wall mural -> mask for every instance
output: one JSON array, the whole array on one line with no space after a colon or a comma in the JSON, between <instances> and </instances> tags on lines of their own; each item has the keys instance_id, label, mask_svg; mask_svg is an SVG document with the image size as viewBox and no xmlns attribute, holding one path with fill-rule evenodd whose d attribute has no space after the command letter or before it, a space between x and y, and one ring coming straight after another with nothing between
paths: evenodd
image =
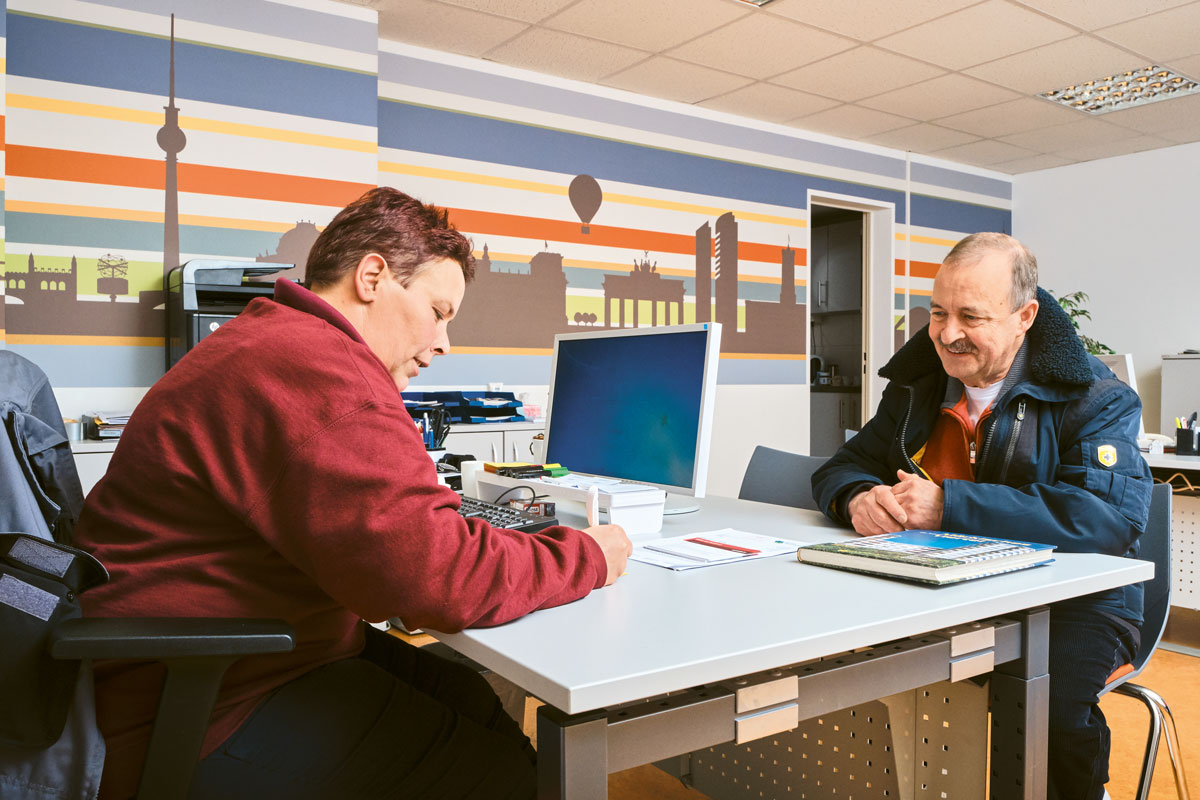
<instances>
[{"instance_id":1,"label":"wall mural","mask_svg":"<svg viewBox=\"0 0 1200 800\"><path fill-rule=\"evenodd\" d=\"M146 386L161 373L165 326L161 280L168 267L192 258L231 258L299 264L285 275L302 279L307 252L335 211L373 185L387 184L444 207L474 243L479 273L451 330L455 349L440 377L452 383L537 382L556 332L717 320L724 325L722 382L803 383L807 333L807 195L813 190L888 202L896 206L896 343L918 326L938 260L962 233L1009 227L1009 183L915 163L906 183L903 158L803 138L803 134L695 115L681 107L493 69L480 62L379 41L374 12L353 6L270 3L242 10L191 3L176 22L156 0L43 4L38 0L7 0L5 137L3 328L6 344L41 363L60 386Z\"/></svg>"}]
</instances>

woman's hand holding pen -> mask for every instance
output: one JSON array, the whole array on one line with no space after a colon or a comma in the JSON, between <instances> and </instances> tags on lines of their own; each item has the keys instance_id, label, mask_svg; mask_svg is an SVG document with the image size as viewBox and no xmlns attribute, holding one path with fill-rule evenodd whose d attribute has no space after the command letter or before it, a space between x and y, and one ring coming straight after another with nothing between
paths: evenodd
<instances>
[{"instance_id":1,"label":"woman's hand holding pen","mask_svg":"<svg viewBox=\"0 0 1200 800\"><path fill-rule=\"evenodd\" d=\"M632 543L621 526L611 524L595 525L582 530L595 540L604 554L607 567L607 574L605 586L611 585L625 572L627 560L632 551Z\"/></svg>"}]
</instances>

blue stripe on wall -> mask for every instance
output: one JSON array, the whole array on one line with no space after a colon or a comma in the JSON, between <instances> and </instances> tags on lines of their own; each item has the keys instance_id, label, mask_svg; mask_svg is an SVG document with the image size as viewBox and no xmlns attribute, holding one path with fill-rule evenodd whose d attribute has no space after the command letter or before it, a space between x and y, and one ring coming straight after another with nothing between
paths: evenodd
<instances>
[{"instance_id":1,"label":"blue stripe on wall","mask_svg":"<svg viewBox=\"0 0 1200 800\"><path fill-rule=\"evenodd\" d=\"M875 153L861 149L806 139L800 131L790 135L605 97L586 90L581 91L485 72L467 67L444 64L401 54L381 52L379 66L381 80L504 103L675 136L896 178L904 178L904 159L900 156Z\"/></svg>"},{"instance_id":2,"label":"blue stripe on wall","mask_svg":"<svg viewBox=\"0 0 1200 800\"><path fill-rule=\"evenodd\" d=\"M34 345L14 344L10 342L5 347L37 364L45 371L51 384L56 386L107 387L150 386L162 376L165 370L165 348L136 346Z\"/></svg>"},{"instance_id":3,"label":"blue stripe on wall","mask_svg":"<svg viewBox=\"0 0 1200 800\"><path fill-rule=\"evenodd\" d=\"M372 54L378 52L377 22L339 14L336 6L327 11L317 11L264 0L209 0L187 3L159 1L163 16L174 12L177 21L190 20L288 39ZM148 9L146 0L88 0L91 4L151 13L157 9Z\"/></svg>"},{"instance_id":4,"label":"blue stripe on wall","mask_svg":"<svg viewBox=\"0 0 1200 800\"><path fill-rule=\"evenodd\" d=\"M111 249L117 252L128 250L161 251L163 246L163 224L145 222L14 212L8 212L6 216L7 241L23 244L90 247ZM182 251L251 259L261 254L275 252L282 234L276 233L180 225L180 246Z\"/></svg>"},{"instance_id":5,"label":"blue stripe on wall","mask_svg":"<svg viewBox=\"0 0 1200 800\"><path fill-rule=\"evenodd\" d=\"M911 166L911 181L962 190L1011 200L1012 192L1012 182L1008 181L980 176L943 167L914 162Z\"/></svg>"},{"instance_id":6,"label":"blue stripe on wall","mask_svg":"<svg viewBox=\"0 0 1200 800\"><path fill-rule=\"evenodd\" d=\"M596 178L801 209L806 208L808 189L823 191L894 203L898 222L903 224L904 196L902 192L600 138L381 99L379 106L379 141L382 146L569 174L589 174Z\"/></svg>"},{"instance_id":7,"label":"blue stripe on wall","mask_svg":"<svg viewBox=\"0 0 1200 800\"><path fill-rule=\"evenodd\" d=\"M978 232L999 232L1011 234L1011 211L1007 210L937 198L924 195L912 194L911 201L912 224L922 226L957 232L965 235Z\"/></svg>"},{"instance_id":8,"label":"blue stripe on wall","mask_svg":"<svg viewBox=\"0 0 1200 800\"><path fill-rule=\"evenodd\" d=\"M551 356L482 354L456 354L452 353L435 359L431 367L423 371L418 382L412 383L409 388L414 391L422 390L422 386L477 385L487 381L499 381L515 385L547 385L550 379ZM721 359L718 371L718 384L803 384L805 380L805 362L801 360L777 360Z\"/></svg>"},{"instance_id":9,"label":"blue stripe on wall","mask_svg":"<svg viewBox=\"0 0 1200 800\"><path fill-rule=\"evenodd\" d=\"M185 112L188 99L372 126L376 125L377 76L215 48L176 42L176 95ZM169 39L110 30L13 13L13 41L8 44L8 74L13 75L166 96L168 89ZM169 33L165 18L163 30L158 37Z\"/></svg>"}]
</instances>

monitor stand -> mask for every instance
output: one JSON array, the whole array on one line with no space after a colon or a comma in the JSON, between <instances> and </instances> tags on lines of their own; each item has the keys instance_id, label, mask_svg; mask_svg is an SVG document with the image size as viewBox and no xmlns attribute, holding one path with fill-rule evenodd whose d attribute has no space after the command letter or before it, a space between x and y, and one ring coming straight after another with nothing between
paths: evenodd
<instances>
[{"instance_id":1,"label":"monitor stand","mask_svg":"<svg viewBox=\"0 0 1200 800\"><path fill-rule=\"evenodd\" d=\"M699 506L694 497L683 495L678 495L667 492L666 495L663 516L684 514L699 511Z\"/></svg>"}]
</instances>

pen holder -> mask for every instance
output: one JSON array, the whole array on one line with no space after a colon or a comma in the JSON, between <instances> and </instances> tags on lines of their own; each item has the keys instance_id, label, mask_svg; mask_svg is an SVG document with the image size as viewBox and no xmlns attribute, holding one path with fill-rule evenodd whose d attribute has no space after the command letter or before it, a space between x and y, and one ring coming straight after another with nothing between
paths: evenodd
<instances>
[{"instance_id":1,"label":"pen holder","mask_svg":"<svg viewBox=\"0 0 1200 800\"><path fill-rule=\"evenodd\" d=\"M1176 455L1200 455L1200 429L1184 428L1176 428Z\"/></svg>"}]
</instances>

